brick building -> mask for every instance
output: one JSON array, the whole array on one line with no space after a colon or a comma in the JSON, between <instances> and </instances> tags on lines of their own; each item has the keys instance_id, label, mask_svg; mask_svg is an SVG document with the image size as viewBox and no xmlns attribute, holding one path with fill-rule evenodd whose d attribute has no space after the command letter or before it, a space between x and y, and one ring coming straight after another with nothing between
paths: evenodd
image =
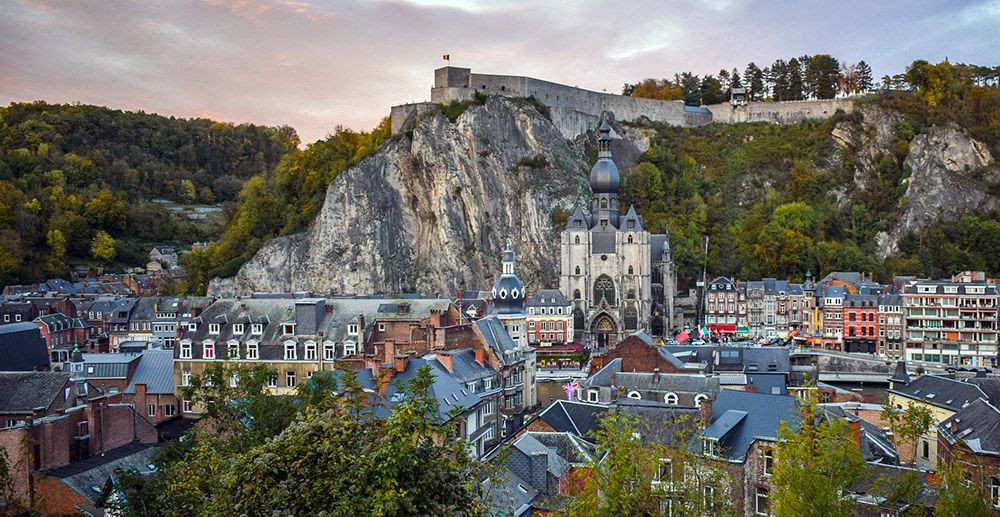
<instances>
[{"instance_id":1,"label":"brick building","mask_svg":"<svg viewBox=\"0 0 1000 517\"><path fill-rule=\"evenodd\" d=\"M574 343L573 315L570 301L557 289L541 289L529 296L526 301L527 319L527 339L530 344L540 344L544 345Z\"/></svg>"},{"instance_id":2,"label":"brick building","mask_svg":"<svg viewBox=\"0 0 1000 517\"><path fill-rule=\"evenodd\" d=\"M843 351L874 354L877 348L878 324L878 296L862 294L848 294L843 297L842 310L842 321Z\"/></svg>"},{"instance_id":3,"label":"brick building","mask_svg":"<svg viewBox=\"0 0 1000 517\"><path fill-rule=\"evenodd\" d=\"M988 402L980 399L973 402L937 425L937 439L938 459L940 464L950 464L960 462L970 477L970 481L979 488L995 509L1000 510L1000 433L1000 410Z\"/></svg>"}]
</instances>

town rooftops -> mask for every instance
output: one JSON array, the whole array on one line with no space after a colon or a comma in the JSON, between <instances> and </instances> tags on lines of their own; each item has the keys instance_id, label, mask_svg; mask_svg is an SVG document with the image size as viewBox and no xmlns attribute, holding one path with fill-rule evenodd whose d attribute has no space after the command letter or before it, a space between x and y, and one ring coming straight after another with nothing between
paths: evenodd
<instances>
[{"instance_id":1,"label":"town rooftops","mask_svg":"<svg viewBox=\"0 0 1000 517\"><path fill-rule=\"evenodd\" d=\"M38 326L31 322L21 322L0 325L0 364L2 369L8 371L29 371L49 368L49 356L44 339Z\"/></svg>"},{"instance_id":2,"label":"town rooftops","mask_svg":"<svg viewBox=\"0 0 1000 517\"><path fill-rule=\"evenodd\" d=\"M134 469L141 474L153 472L152 464L154 455L159 451L159 447L134 442L91 457L47 472L47 477L60 480L91 503L97 503L103 494L105 485L116 469L121 468L124 472Z\"/></svg>"},{"instance_id":3,"label":"town rooftops","mask_svg":"<svg viewBox=\"0 0 1000 517\"><path fill-rule=\"evenodd\" d=\"M84 328L85 324L78 318L73 318L60 313L55 313L46 315L40 316L34 321L45 324L49 332L57 332L74 328Z\"/></svg>"},{"instance_id":4,"label":"town rooftops","mask_svg":"<svg viewBox=\"0 0 1000 517\"><path fill-rule=\"evenodd\" d=\"M173 371L173 354L171 350L154 349L144 351L129 383L123 391L125 393L135 393L137 383L146 385L146 394L175 394Z\"/></svg>"},{"instance_id":5,"label":"town rooftops","mask_svg":"<svg viewBox=\"0 0 1000 517\"><path fill-rule=\"evenodd\" d=\"M49 408L55 402L60 399L66 402L66 394L65 390L70 380L70 374L66 372L0 372L0 414L29 414L39 409Z\"/></svg>"},{"instance_id":6,"label":"town rooftops","mask_svg":"<svg viewBox=\"0 0 1000 517\"><path fill-rule=\"evenodd\" d=\"M961 410L937 425L938 431L952 444L962 442L975 453L996 456L1000 456L1000 410L985 400L977 399Z\"/></svg>"},{"instance_id":7,"label":"town rooftops","mask_svg":"<svg viewBox=\"0 0 1000 517\"><path fill-rule=\"evenodd\" d=\"M592 442L598 426L598 419L601 414L608 410L607 406L574 401L557 400L538 415L537 419L545 423L556 432L568 432Z\"/></svg>"},{"instance_id":8,"label":"town rooftops","mask_svg":"<svg viewBox=\"0 0 1000 517\"><path fill-rule=\"evenodd\" d=\"M141 356L135 353L83 353L82 357L84 364L84 370L85 376L89 379L127 379L130 371L135 367Z\"/></svg>"},{"instance_id":9,"label":"town rooftops","mask_svg":"<svg viewBox=\"0 0 1000 517\"><path fill-rule=\"evenodd\" d=\"M559 289L541 289L529 296L526 302L527 307L565 307L570 305L570 303Z\"/></svg>"},{"instance_id":10,"label":"town rooftops","mask_svg":"<svg viewBox=\"0 0 1000 517\"><path fill-rule=\"evenodd\" d=\"M793 430L798 430L798 406L794 397L728 390L721 390L712 407L712 420L702 435L718 442L716 449L718 455L734 462L744 462L750 447L755 440L761 439L769 441L775 441L780 422L784 421Z\"/></svg>"},{"instance_id":11,"label":"town rooftops","mask_svg":"<svg viewBox=\"0 0 1000 517\"><path fill-rule=\"evenodd\" d=\"M894 384L889 391L907 398L957 412L978 399L988 400L987 396L977 385L942 376L932 375L923 375L904 385Z\"/></svg>"},{"instance_id":12,"label":"town rooftops","mask_svg":"<svg viewBox=\"0 0 1000 517\"><path fill-rule=\"evenodd\" d=\"M928 294L947 295L958 296L956 295L963 295L994 296L998 293L996 285L980 281L970 282L955 282L939 280L918 280L903 286L902 291L904 295L924 295Z\"/></svg>"},{"instance_id":13,"label":"town rooftops","mask_svg":"<svg viewBox=\"0 0 1000 517\"><path fill-rule=\"evenodd\" d=\"M510 336L503 324L496 316L491 315L475 321L476 328L488 346L490 346L498 360L504 365L509 365L514 364L523 360L523 352L513 340Z\"/></svg>"}]
</instances>

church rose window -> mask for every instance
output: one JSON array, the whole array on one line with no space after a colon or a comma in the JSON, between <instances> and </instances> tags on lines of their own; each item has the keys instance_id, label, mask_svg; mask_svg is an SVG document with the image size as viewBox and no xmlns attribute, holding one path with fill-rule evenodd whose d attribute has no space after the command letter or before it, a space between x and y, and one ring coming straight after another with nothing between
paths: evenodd
<instances>
[{"instance_id":1,"label":"church rose window","mask_svg":"<svg viewBox=\"0 0 1000 517\"><path fill-rule=\"evenodd\" d=\"M615 287L613 282L610 277L603 275L596 280L594 287L594 303L600 303L602 299L606 300L607 304L614 305L615 301Z\"/></svg>"}]
</instances>

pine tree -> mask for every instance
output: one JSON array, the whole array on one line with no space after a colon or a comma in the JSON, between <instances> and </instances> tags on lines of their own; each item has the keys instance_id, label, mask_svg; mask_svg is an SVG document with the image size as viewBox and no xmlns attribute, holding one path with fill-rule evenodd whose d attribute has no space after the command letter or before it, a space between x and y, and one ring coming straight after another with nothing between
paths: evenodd
<instances>
[{"instance_id":1,"label":"pine tree","mask_svg":"<svg viewBox=\"0 0 1000 517\"><path fill-rule=\"evenodd\" d=\"M796 58L791 58L788 63L788 74L787 97L785 100L801 100L805 98L804 93L804 83L801 71L801 66L799 62Z\"/></svg>"},{"instance_id":2,"label":"pine tree","mask_svg":"<svg viewBox=\"0 0 1000 517\"><path fill-rule=\"evenodd\" d=\"M858 86L861 92L864 93L870 92L873 88L873 79L871 67L863 60L862 60L857 63L858 82Z\"/></svg>"},{"instance_id":3,"label":"pine tree","mask_svg":"<svg viewBox=\"0 0 1000 517\"><path fill-rule=\"evenodd\" d=\"M771 73L770 75L774 100L779 101L790 100L789 95L789 65L783 60L779 59L770 67Z\"/></svg>"},{"instance_id":4,"label":"pine tree","mask_svg":"<svg viewBox=\"0 0 1000 517\"><path fill-rule=\"evenodd\" d=\"M764 73L752 62L747 65L747 66L744 72L743 78L749 88L748 92L750 100L757 100L764 97Z\"/></svg>"}]
</instances>

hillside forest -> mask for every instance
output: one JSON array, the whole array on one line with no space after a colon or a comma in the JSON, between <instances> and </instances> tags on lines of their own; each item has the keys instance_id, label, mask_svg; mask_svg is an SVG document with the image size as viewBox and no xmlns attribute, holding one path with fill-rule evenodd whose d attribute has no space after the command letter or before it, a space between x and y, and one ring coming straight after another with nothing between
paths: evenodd
<instances>
[{"instance_id":1,"label":"hillside forest","mask_svg":"<svg viewBox=\"0 0 1000 517\"><path fill-rule=\"evenodd\" d=\"M891 226L905 207L906 156L910 140L934 126L954 122L1000 157L1000 67L914 61L904 72L875 82L867 64L846 65L830 56L819 55L780 60L761 69L754 65L711 76L678 74L672 79L648 79L624 87L624 94L708 104L727 100L729 87L744 87L754 100L816 98L884 89L861 102L901 114L896 145L877 162L878 187L840 201L832 193L849 185L858 168L850 155L832 160L832 131L837 124L860 124L858 114L838 114L831 119L784 126L756 123L684 128L650 125L651 147L624 176L623 202L636 204L650 232L669 231L682 287L693 281L705 263L711 273L749 278L765 275L801 279L807 270L818 276L834 269L869 271L885 281L895 274L943 276L966 268L1000 274L1000 260L989 251L1000 248L1000 213L969 213L959 221L944 221L904 240L900 253L883 261L874 259L874 234ZM390 137L387 118L369 132L337 127L328 137L301 148L293 129L219 123L201 119L180 119L80 105L54 105L38 102L0 107L0 281L0 285L67 276L73 265L140 266L151 244L174 244L184 248L196 240L210 243L182 256L190 278L167 288L178 295L203 293L211 277L232 275L270 238L303 230L322 206L327 186L343 170L368 156ZM225 224L216 227L180 219L153 199L184 205L222 205ZM699 250L703 234L711 243L707 257Z\"/></svg>"}]
</instances>

